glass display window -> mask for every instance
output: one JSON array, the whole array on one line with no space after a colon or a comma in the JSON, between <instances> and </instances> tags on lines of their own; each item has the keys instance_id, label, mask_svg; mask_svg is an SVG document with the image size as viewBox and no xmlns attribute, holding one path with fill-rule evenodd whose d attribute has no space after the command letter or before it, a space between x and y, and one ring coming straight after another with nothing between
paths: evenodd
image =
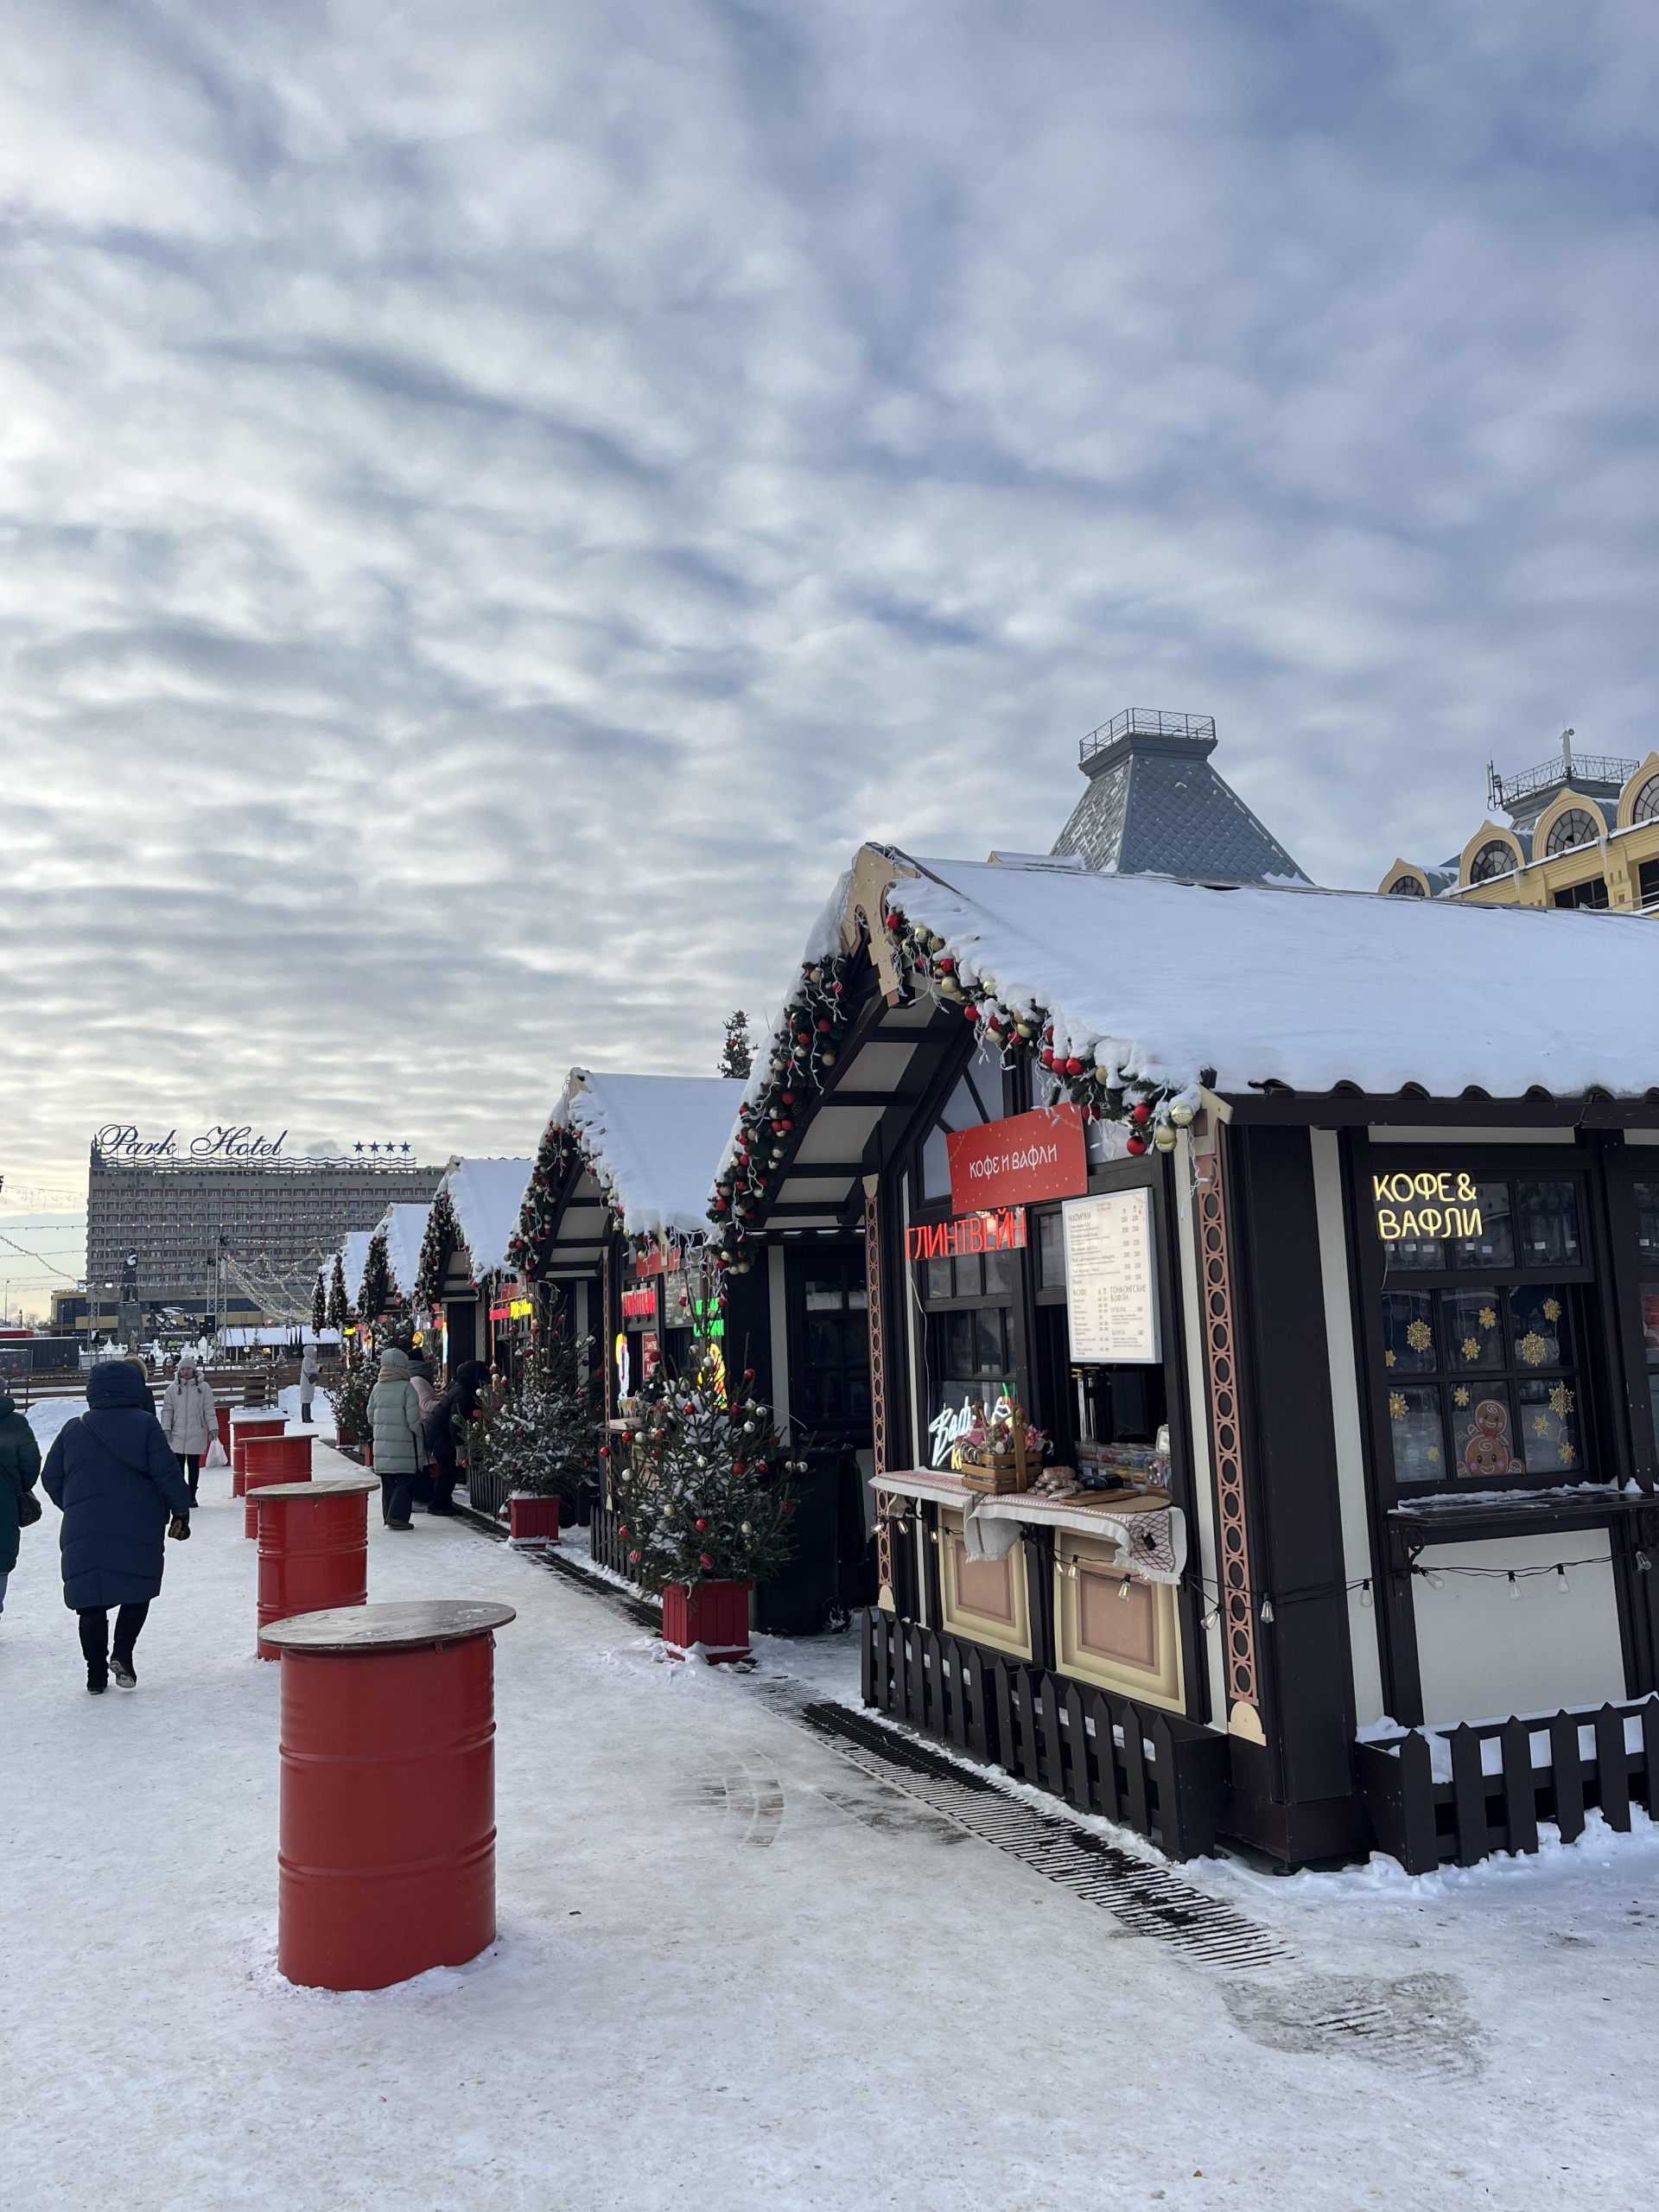
<instances>
[{"instance_id":1,"label":"glass display window","mask_svg":"<svg viewBox=\"0 0 1659 2212\"><path fill-rule=\"evenodd\" d=\"M810 1430L866 1430L871 1417L867 1284L863 1249L835 1248L789 1254L790 1287L797 1304L798 1354L794 1363L791 1411Z\"/></svg>"},{"instance_id":2,"label":"glass display window","mask_svg":"<svg viewBox=\"0 0 1659 2212\"><path fill-rule=\"evenodd\" d=\"M1597 1301L1584 1242L1582 1179L1578 1174L1480 1175L1451 1220L1430 1205L1427 1221L1400 1213L1401 1236L1387 1244L1376 1340L1393 1473L1402 1491L1458 1485L1483 1490L1558 1485L1592 1478L1582 1369ZM1655 1281L1649 1356L1650 1374L1659 1386L1659 1184L1648 1209Z\"/></svg>"},{"instance_id":3,"label":"glass display window","mask_svg":"<svg viewBox=\"0 0 1659 2212\"><path fill-rule=\"evenodd\" d=\"M1635 1183L1638 1262L1641 1277L1641 1313L1649 1402L1656 1438L1659 1441L1659 1180L1642 1180Z\"/></svg>"}]
</instances>

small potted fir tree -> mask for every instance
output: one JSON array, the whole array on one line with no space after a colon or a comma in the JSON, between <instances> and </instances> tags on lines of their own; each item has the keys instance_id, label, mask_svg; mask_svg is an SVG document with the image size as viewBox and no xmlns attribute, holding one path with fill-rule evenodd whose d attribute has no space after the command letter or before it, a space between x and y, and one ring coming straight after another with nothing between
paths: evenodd
<instances>
[{"instance_id":1,"label":"small potted fir tree","mask_svg":"<svg viewBox=\"0 0 1659 2212\"><path fill-rule=\"evenodd\" d=\"M747 1370L732 1395L716 1363L709 1358L689 1381L655 1376L640 1397L637 1426L621 1435L627 1459L613 1478L628 1563L641 1588L663 1599L664 1644L676 1659L699 1649L710 1664L742 1659L749 1653L749 1597L753 1583L779 1571L791 1554L792 1478L800 1470L772 1424L771 1409L753 1397L753 1373Z\"/></svg>"},{"instance_id":2,"label":"small potted fir tree","mask_svg":"<svg viewBox=\"0 0 1659 2212\"><path fill-rule=\"evenodd\" d=\"M505 1491L511 1544L518 1548L542 1550L557 1545L563 1510L573 1506L580 1486L594 1474L598 1433L590 1387L581 1375L574 1345L560 1337L551 1342L541 1369L527 1375L516 1392L505 1393L488 1408L472 1454Z\"/></svg>"}]
</instances>

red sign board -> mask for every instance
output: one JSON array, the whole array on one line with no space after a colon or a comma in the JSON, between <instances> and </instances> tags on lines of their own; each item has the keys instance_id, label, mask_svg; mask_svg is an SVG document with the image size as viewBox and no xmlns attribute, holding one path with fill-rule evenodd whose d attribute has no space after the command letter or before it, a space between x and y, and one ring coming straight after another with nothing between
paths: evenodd
<instances>
[{"instance_id":1,"label":"red sign board","mask_svg":"<svg viewBox=\"0 0 1659 2212\"><path fill-rule=\"evenodd\" d=\"M624 1288L622 1294L622 1313L625 1320L653 1320L656 1313L656 1294L653 1287L640 1288Z\"/></svg>"},{"instance_id":2,"label":"red sign board","mask_svg":"<svg viewBox=\"0 0 1659 2212\"><path fill-rule=\"evenodd\" d=\"M977 1213L933 1224L912 1226L907 1232L907 1256L913 1261L953 1256L993 1250L1025 1249L1027 1243L1027 1217L1023 1209L1006 1209Z\"/></svg>"},{"instance_id":3,"label":"red sign board","mask_svg":"<svg viewBox=\"0 0 1659 2212\"><path fill-rule=\"evenodd\" d=\"M1088 1172L1083 1123L1078 1108L1068 1103L946 1135L953 1207L962 1215L1081 1195L1087 1190Z\"/></svg>"}]
</instances>

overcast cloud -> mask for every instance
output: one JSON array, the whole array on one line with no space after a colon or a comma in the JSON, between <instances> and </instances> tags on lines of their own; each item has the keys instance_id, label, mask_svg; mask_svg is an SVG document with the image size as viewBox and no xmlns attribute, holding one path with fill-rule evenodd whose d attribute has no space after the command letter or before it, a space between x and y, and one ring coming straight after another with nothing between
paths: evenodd
<instances>
[{"instance_id":1,"label":"overcast cloud","mask_svg":"<svg viewBox=\"0 0 1659 2212\"><path fill-rule=\"evenodd\" d=\"M1568 7L1519 0L1086 0L1088 4L502 0L427 6L18 3L0 7L0 1158L10 1207L83 1188L86 1138L100 1122L289 1125L295 1141L409 1139L423 1155L530 1148L568 1065L711 1071L724 1011L772 1002L838 867L866 835L954 854L1050 844L1076 798L1077 736L1127 703L1214 712L1224 771L1316 879L1370 887L1398 852L1438 858L1476 826L1488 753L1516 767L1545 757L1565 721L1597 750L1645 754L1654 731L1657 17L1649 0Z\"/></svg>"}]
</instances>

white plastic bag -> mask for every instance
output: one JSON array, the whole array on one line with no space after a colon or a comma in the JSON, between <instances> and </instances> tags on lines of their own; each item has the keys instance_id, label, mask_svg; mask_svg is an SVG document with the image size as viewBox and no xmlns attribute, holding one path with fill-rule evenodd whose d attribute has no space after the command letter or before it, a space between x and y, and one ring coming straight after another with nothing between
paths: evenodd
<instances>
[{"instance_id":1,"label":"white plastic bag","mask_svg":"<svg viewBox=\"0 0 1659 2212\"><path fill-rule=\"evenodd\" d=\"M210 1440L207 1451L202 1459L201 1465L206 1469L226 1466L231 1463L219 1438L216 1433Z\"/></svg>"}]
</instances>

